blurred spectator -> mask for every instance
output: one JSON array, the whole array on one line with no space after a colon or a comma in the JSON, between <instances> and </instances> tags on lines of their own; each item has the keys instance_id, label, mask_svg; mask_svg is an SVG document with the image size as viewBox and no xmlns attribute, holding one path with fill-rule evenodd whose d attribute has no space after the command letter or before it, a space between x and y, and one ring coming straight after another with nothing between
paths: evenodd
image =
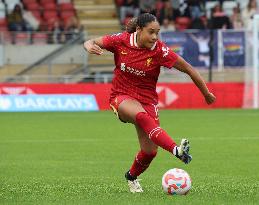
<instances>
[{"instance_id":1,"label":"blurred spectator","mask_svg":"<svg viewBox=\"0 0 259 205\"><path fill-rule=\"evenodd\" d=\"M202 16L204 15L204 8L201 1L199 0L188 0L188 4L190 9L191 18L194 19L198 19Z\"/></svg>"},{"instance_id":2,"label":"blurred spectator","mask_svg":"<svg viewBox=\"0 0 259 205\"><path fill-rule=\"evenodd\" d=\"M244 9L243 10L242 14L242 18L244 22L244 26L245 28L250 30L251 29L252 29L253 20L253 16L257 11L258 9L256 0L249 0L247 7Z\"/></svg>"},{"instance_id":3,"label":"blurred spectator","mask_svg":"<svg viewBox=\"0 0 259 205\"><path fill-rule=\"evenodd\" d=\"M140 12L143 13L150 13L154 15L156 15L156 0L140 0L139 2Z\"/></svg>"},{"instance_id":4,"label":"blurred spectator","mask_svg":"<svg viewBox=\"0 0 259 205\"><path fill-rule=\"evenodd\" d=\"M157 18L158 20L160 17L160 12L164 6L164 0L157 0L155 6L156 11L156 15L155 15Z\"/></svg>"},{"instance_id":5,"label":"blurred spectator","mask_svg":"<svg viewBox=\"0 0 259 205\"><path fill-rule=\"evenodd\" d=\"M139 5L139 1L137 0L124 0L123 3L120 8L120 18L121 24L124 24L125 18L129 15L133 17L137 17L138 16L140 12Z\"/></svg>"},{"instance_id":6,"label":"blurred spectator","mask_svg":"<svg viewBox=\"0 0 259 205\"><path fill-rule=\"evenodd\" d=\"M23 16L26 26L26 30L31 31L36 31L38 30L40 25L40 21L33 15L31 11L25 10L23 12Z\"/></svg>"},{"instance_id":7,"label":"blurred spectator","mask_svg":"<svg viewBox=\"0 0 259 205\"><path fill-rule=\"evenodd\" d=\"M210 28L213 29L230 29L231 27L231 25L229 17L224 13L220 4L217 4L212 10L211 16L212 15L210 22Z\"/></svg>"},{"instance_id":8,"label":"blurred spectator","mask_svg":"<svg viewBox=\"0 0 259 205\"><path fill-rule=\"evenodd\" d=\"M7 16L8 26L10 31L26 31L26 25L25 21L23 17L21 6L18 4L16 4L12 12Z\"/></svg>"},{"instance_id":9,"label":"blurred spectator","mask_svg":"<svg viewBox=\"0 0 259 205\"><path fill-rule=\"evenodd\" d=\"M52 30L51 30L52 32L50 36L51 36L50 43L56 44L63 43L65 42L64 27L63 22L58 20L58 18L54 23Z\"/></svg>"},{"instance_id":10,"label":"blurred spectator","mask_svg":"<svg viewBox=\"0 0 259 205\"><path fill-rule=\"evenodd\" d=\"M180 0L171 0L171 4L174 9L179 9L180 4Z\"/></svg>"},{"instance_id":11,"label":"blurred spectator","mask_svg":"<svg viewBox=\"0 0 259 205\"><path fill-rule=\"evenodd\" d=\"M238 4L238 6L233 8L233 13L230 17L231 22L233 30L234 29L241 29L245 26L244 25L241 14L240 8L240 4Z\"/></svg>"},{"instance_id":12,"label":"blurred spectator","mask_svg":"<svg viewBox=\"0 0 259 205\"><path fill-rule=\"evenodd\" d=\"M160 14L158 19L160 24L163 24L164 19L169 19L169 21L174 21L179 14L178 12L177 14L177 10L174 10L172 6L170 1L168 0L166 0L164 3L164 7L161 7L163 8L159 11L159 15Z\"/></svg>"},{"instance_id":13,"label":"blurred spectator","mask_svg":"<svg viewBox=\"0 0 259 205\"><path fill-rule=\"evenodd\" d=\"M160 32L169 31L175 31L175 29L174 22L168 19L169 18L164 18L162 23L160 27Z\"/></svg>"},{"instance_id":14,"label":"blurred spectator","mask_svg":"<svg viewBox=\"0 0 259 205\"><path fill-rule=\"evenodd\" d=\"M190 13L189 4L188 6L188 1L186 0L179 0L179 8L178 8L180 16L183 17L191 17Z\"/></svg>"},{"instance_id":15,"label":"blurred spectator","mask_svg":"<svg viewBox=\"0 0 259 205\"><path fill-rule=\"evenodd\" d=\"M204 15L198 18L194 19L193 20L191 24L190 29L208 29L208 20L206 16L207 15Z\"/></svg>"},{"instance_id":16,"label":"blurred spectator","mask_svg":"<svg viewBox=\"0 0 259 205\"><path fill-rule=\"evenodd\" d=\"M80 23L78 18L76 16L72 16L68 21L65 26L65 32L66 40L70 40L76 38L83 30L83 28Z\"/></svg>"}]
</instances>

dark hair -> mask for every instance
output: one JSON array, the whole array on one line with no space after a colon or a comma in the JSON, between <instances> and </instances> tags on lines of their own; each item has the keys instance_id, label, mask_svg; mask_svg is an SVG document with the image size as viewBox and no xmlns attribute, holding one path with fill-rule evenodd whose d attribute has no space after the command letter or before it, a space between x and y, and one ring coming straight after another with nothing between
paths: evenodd
<instances>
[{"instance_id":1,"label":"dark hair","mask_svg":"<svg viewBox=\"0 0 259 205\"><path fill-rule=\"evenodd\" d=\"M153 15L149 13L144 13L137 17L132 18L128 23L126 26L126 30L128 33L132 33L135 32L137 27L143 28L144 27L149 23L152 22L157 21L157 18Z\"/></svg>"}]
</instances>

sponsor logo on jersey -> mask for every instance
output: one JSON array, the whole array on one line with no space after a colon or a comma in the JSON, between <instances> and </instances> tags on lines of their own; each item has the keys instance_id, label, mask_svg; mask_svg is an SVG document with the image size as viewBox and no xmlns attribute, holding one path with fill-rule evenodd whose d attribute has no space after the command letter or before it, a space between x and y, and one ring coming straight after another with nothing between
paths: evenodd
<instances>
[{"instance_id":1,"label":"sponsor logo on jersey","mask_svg":"<svg viewBox=\"0 0 259 205\"><path fill-rule=\"evenodd\" d=\"M135 75L140 76L144 76L146 75L145 71L130 67L127 67L125 63L121 63L121 69L120 67L121 71L134 74Z\"/></svg>"},{"instance_id":2,"label":"sponsor logo on jersey","mask_svg":"<svg viewBox=\"0 0 259 205\"><path fill-rule=\"evenodd\" d=\"M125 63L121 63L121 70L125 72L126 68L126 67Z\"/></svg>"}]
</instances>

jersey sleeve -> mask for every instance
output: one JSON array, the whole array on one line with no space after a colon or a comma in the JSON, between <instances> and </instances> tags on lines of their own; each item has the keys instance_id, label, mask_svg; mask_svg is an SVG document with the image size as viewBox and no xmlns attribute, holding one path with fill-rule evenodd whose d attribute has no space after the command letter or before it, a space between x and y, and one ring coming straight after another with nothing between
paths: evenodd
<instances>
[{"instance_id":1,"label":"jersey sleeve","mask_svg":"<svg viewBox=\"0 0 259 205\"><path fill-rule=\"evenodd\" d=\"M167 46L163 43L162 42L160 57L160 65L168 68L172 68L176 62L178 58L178 55L174 52Z\"/></svg>"},{"instance_id":2,"label":"jersey sleeve","mask_svg":"<svg viewBox=\"0 0 259 205\"><path fill-rule=\"evenodd\" d=\"M122 33L118 33L118 34L107 35L103 36L103 48L109 51L114 53L116 50L116 49L121 42L122 40Z\"/></svg>"}]
</instances>

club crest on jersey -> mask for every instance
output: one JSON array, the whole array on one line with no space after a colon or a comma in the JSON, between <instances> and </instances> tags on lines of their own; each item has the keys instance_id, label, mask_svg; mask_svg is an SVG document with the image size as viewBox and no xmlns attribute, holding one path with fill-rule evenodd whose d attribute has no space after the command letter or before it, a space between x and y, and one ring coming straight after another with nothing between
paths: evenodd
<instances>
[{"instance_id":1,"label":"club crest on jersey","mask_svg":"<svg viewBox=\"0 0 259 205\"><path fill-rule=\"evenodd\" d=\"M169 48L167 47L162 47L163 55L163 57L166 57L169 53Z\"/></svg>"},{"instance_id":2,"label":"club crest on jersey","mask_svg":"<svg viewBox=\"0 0 259 205\"><path fill-rule=\"evenodd\" d=\"M152 63L153 58L152 60L152 58L148 58L146 61L146 66L149 67Z\"/></svg>"}]
</instances>

